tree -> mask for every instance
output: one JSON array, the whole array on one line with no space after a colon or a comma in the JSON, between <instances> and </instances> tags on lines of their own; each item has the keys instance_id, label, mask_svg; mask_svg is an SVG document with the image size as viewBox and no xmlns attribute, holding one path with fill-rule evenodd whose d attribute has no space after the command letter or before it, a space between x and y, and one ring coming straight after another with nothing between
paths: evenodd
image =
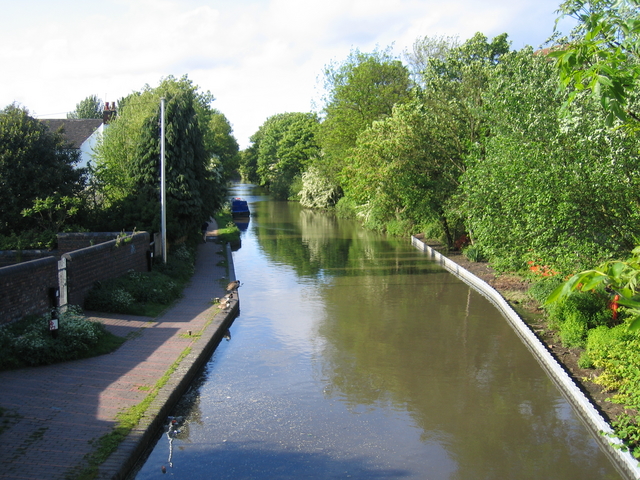
<instances>
[{"instance_id":1,"label":"tree","mask_svg":"<svg viewBox=\"0 0 640 480\"><path fill-rule=\"evenodd\" d=\"M356 49L352 51L347 59L341 63L330 63L324 70L326 95L324 101L324 120L321 125L319 136L325 160L324 168L331 176L335 176L341 169L341 164L355 145L358 135L375 121L391 115L394 105L408 101L410 97L410 86L409 71L401 62L392 56L389 50L363 53Z\"/></svg>"},{"instance_id":2,"label":"tree","mask_svg":"<svg viewBox=\"0 0 640 480\"><path fill-rule=\"evenodd\" d=\"M424 86L424 79L430 62L437 60L444 61L451 50L460 46L459 37L441 36L425 36L417 39L413 44L411 52L406 52L405 55L411 72L411 76L415 83Z\"/></svg>"},{"instance_id":3,"label":"tree","mask_svg":"<svg viewBox=\"0 0 640 480\"><path fill-rule=\"evenodd\" d=\"M83 189L85 180L84 171L74 168L79 159L79 153L68 148L60 132L52 132L41 122L30 116L27 110L14 104L6 107L0 112L0 206L0 233L7 234L12 232L19 233L34 226L33 219L22 215L23 210L31 208L36 200L56 195L73 197Z\"/></svg>"},{"instance_id":4,"label":"tree","mask_svg":"<svg viewBox=\"0 0 640 480\"><path fill-rule=\"evenodd\" d=\"M251 154L255 152L256 173L260 184L269 188L272 194L280 198L287 198L294 193L291 189L294 179L300 175L318 154L319 150L316 137L318 125L318 116L312 113L289 112L275 115L268 118L256 133L250 138L256 151L250 150Z\"/></svg>"},{"instance_id":5,"label":"tree","mask_svg":"<svg viewBox=\"0 0 640 480\"><path fill-rule=\"evenodd\" d=\"M345 197L338 206L353 210L368 226L398 234L411 233L419 229L441 237L450 247L463 232L460 212L453 200L460 185L460 178L466 170L466 161L470 151L484 142L487 128L482 111L483 94L486 89L489 72L508 49L506 35L498 36L490 42L482 34L477 34L459 47L455 42L446 46L441 39L435 41L438 46L428 58L426 50L421 60L424 64L420 72L422 88L414 89L412 101L396 104L391 115L375 121L369 128L359 134L356 146L345 159L341 179Z\"/></svg>"},{"instance_id":6,"label":"tree","mask_svg":"<svg viewBox=\"0 0 640 480\"><path fill-rule=\"evenodd\" d=\"M554 67L544 56L537 55L529 48L503 56L490 79L484 108L491 135L469 163L463 179L463 188L468 227L474 240L490 257L495 267L516 270L526 268L529 261L553 270L569 273L632 248L639 233L639 184L635 174L640 166L636 136L624 129L612 130L605 128L605 118L594 100L572 105L569 117L558 119L557 111L566 99L565 93L558 91Z\"/></svg>"},{"instance_id":7,"label":"tree","mask_svg":"<svg viewBox=\"0 0 640 480\"><path fill-rule=\"evenodd\" d=\"M67 119L99 119L103 118L103 114L104 106L102 101L96 95L92 95L87 97L76 105L76 109L74 111L67 114Z\"/></svg>"},{"instance_id":8,"label":"tree","mask_svg":"<svg viewBox=\"0 0 640 480\"><path fill-rule=\"evenodd\" d=\"M200 225L222 206L226 197L226 189L220 165L213 150L217 146L215 135L208 131L215 114L209 106L214 97L209 93L203 93L186 77L179 78L167 77L155 88L147 87L141 92L129 96L119 102L119 115L111 124L97 150L95 178L101 208L108 213L112 227L118 230L136 228L158 231L160 226L159 178L160 168L160 98L166 98L165 148L167 183L167 235L172 240L199 231Z\"/></svg>"},{"instance_id":9,"label":"tree","mask_svg":"<svg viewBox=\"0 0 640 480\"><path fill-rule=\"evenodd\" d=\"M211 152L220 161L227 178L228 178L239 170L240 163L239 146L237 141L233 135L233 129L226 116L217 110L212 110L208 128L205 132L205 142L207 150Z\"/></svg>"},{"instance_id":10,"label":"tree","mask_svg":"<svg viewBox=\"0 0 640 480\"><path fill-rule=\"evenodd\" d=\"M567 16L577 19L578 25L574 31L574 39L554 49L549 55L556 59L556 64L563 86L571 88L567 103L571 102L582 92L589 92L596 98L607 113L606 119L608 125L612 125L615 118L626 122L630 120L640 121L640 112L629 109L629 97L637 86L640 78L640 68L638 46L640 39L640 0L567 0L559 7L560 18Z\"/></svg>"}]
</instances>

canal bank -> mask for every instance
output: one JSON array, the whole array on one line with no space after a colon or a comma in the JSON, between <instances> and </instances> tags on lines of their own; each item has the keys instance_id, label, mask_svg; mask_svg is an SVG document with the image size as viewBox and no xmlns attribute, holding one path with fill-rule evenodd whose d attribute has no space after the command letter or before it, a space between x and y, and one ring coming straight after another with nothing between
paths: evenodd
<instances>
[{"instance_id":1,"label":"canal bank","mask_svg":"<svg viewBox=\"0 0 640 480\"><path fill-rule=\"evenodd\" d=\"M459 265L439 252L418 236L411 236L411 243L414 247L428 254L429 258L436 262L446 270L469 285L489 300L503 315L523 342L576 411L587 428L591 430L603 450L622 474L628 479L640 479L640 468L637 460L627 451L621 450L622 442L617 438L613 436L613 430L597 409L579 388L562 365L556 360L546 347L499 292L486 282Z\"/></svg>"},{"instance_id":2,"label":"canal bank","mask_svg":"<svg viewBox=\"0 0 640 480\"><path fill-rule=\"evenodd\" d=\"M124 478L147 448L152 445L166 424L169 412L188 389L193 379L210 356L239 312L239 300L236 294L227 309L219 309L212 299L224 296L227 283L235 278L231 250L209 241L199 246L194 274L180 301L157 319L119 315L87 314L92 318L103 323L114 334L128 338L124 345L111 354L88 359L34 368L0 372L0 407L3 422L0 437L3 465L0 478L62 479L75 478L82 472L87 472L87 457L99 450L99 440L109 435L118 424L118 416L144 402L149 402L140 422L98 468L97 479Z\"/></svg>"},{"instance_id":3,"label":"canal bank","mask_svg":"<svg viewBox=\"0 0 640 480\"><path fill-rule=\"evenodd\" d=\"M193 306L182 304L190 292L186 292L179 305L174 308L176 317L183 317L187 322L181 326L179 335L188 339L195 337L188 347L176 356L177 350L168 351L169 355L173 354L174 363L168 368L172 369L166 382L159 390L137 427L131 430L127 437L100 467L98 479L122 479L127 477L164 429L170 424L169 415L182 396L188 391L192 382L209 359L239 312L239 292L234 291L227 308L220 308L223 304L213 301L227 294L225 290L227 283L236 280L233 265L233 258L229 244L225 244L227 263L226 267L218 264L223 257L214 258L219 261L214 267L210 260L212 245L216 251L220 246L210 243L214 235L204 235L210 240L200 248L198 261L207 264L207 270L200 268L200 275L194 274L190 284L187 288L204 292L200 299L208 299L209 306L204 313L208 319L202 327L198 322L192 323L198 316L189 319L190 315L184 311Z\"/></svg>"}]
</instances>

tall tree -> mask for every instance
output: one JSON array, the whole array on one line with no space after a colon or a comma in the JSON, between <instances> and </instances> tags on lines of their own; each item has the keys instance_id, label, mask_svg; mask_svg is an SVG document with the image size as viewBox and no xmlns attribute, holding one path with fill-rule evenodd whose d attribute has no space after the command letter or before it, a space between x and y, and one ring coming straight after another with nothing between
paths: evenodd
<instances>
[{"instance_id":1,"label":"tall tree","mask_svg":"<svg viewBox=\"0 0 640 480\"><path fill-rule=\"evenodd\" d=\"M615 131L605 128L605 119L596 102L591 100L572 105L569 117L559 119L557 113L566 98L558 89L554 66L543 56L535 56L530 48L504 56L490 79L485 109L492 133L485 143L485 152L478 152L465 173L464 190L469 227L476 242L492 259L494 265L506 269L522 269L531 261L567 273L586 266L620 252L629 251L639 234L639 183L634 172L640 168L636 136L622 128Z\"/></svg>"},{"instance_id":2,"label":"tall tree","mask_svg":"<svg viewBox=\"0 0 640 480\"><path fill-rule=\"evenodd\" d=\"M294 179L299 176L317 155L319 150L316 137L318 125L318 117L312 113L289 112L270 116L251 139L255 147L256 163L256 171L260 184L268 187L275 196L281 198L287 198L294 193L291 189Z\"/></svg>"},{"instance_id":3,"label":"tall tree","mask_svg":"<svg viewBox=\"0 0 640 480\"><path fill-rule=\"evenodd\" d=\"M32 207L36 200L54 196L73 196L83 189L84 183L84 171L73 168L79 160L77 151L69 149L60 133L52 132L41 122L30 116L28 111L14 104L6 107L0 112L0 206L0 233L7 234L13 232L17 233L32 226L33 219L23 217L21 212Z\"/></svg>"},{"instance_id":4,"label":"tall tree","mask_svg":"<svg viewBox=\"0 0 640 480\"><path fill-rule=\"evenodd\" d=\"M424 79L430 62L434 60L444 61L451 50L460 46L459 37L443 36L425 36L414 40L411 52L405 52L405 56L411 72L411 77L416 84L424 86Z\"/></svg>"},{"instance_id":5,"label":"tall tree","mask_svg":"<svg viewBox=\"0 0 640 480\"><path fill-rule=\"evenodd\" d=\"M103 114L104 106L102 100L95 95L92 95L87 97L77 104L75 110L67 114L67 119L98 119L103 118Z\"/></svg>"},{"instance_id":6,"label":"tall tree","mask_svg":"<svg viewBox=\"0 0 640 480\"><path fill-rule=\"evenodd\" d=\"M319 133L325 161L325 167L334 177L341 169L341 164L355 145L358 135L375 121L391 115L394 105L408 101L410 97L410 85L409 72L403 64L391 54L390 49L382 51L377 50L372 53L363 53L356 49L352 51L347 59L341 63L330 63L324 70L325 81L324 118Z\"/></svg>"},{"instance_id":7,"label":"tall tree","mask_svg":"<svg viewBox=\"0 0 640 480\"><path fill-rule=\"evenodd\" d=\"M509 47L505 35L501 35L490 41L482 34L477 34L459 47L454 40L450 45L445 45L438 39L432 55L422 58L424 65L420 73L422 87L415 89L411 102L396 104L392 115L379 120L358 136L357 145L345 159L342 175L342 184L345 197L339 206L359 215L369 226L399 234L410 233L418 229L443 238L451 247L462 232L461 213L453 201L466 167L466 162L470 151L482 144L487 134L487 127L482 109L484 93L487 87L489 73Z\"/></svg>"},{"instance_id":8,"label":"tall tree","mask_svg":"<svg viewBox=\"0 0 640 480\"><path fill-rule=\"evenodd\" d=\"M208 127L205 131L205 143L207 150L211 152L220 162L227 177L228 178L237 173L240 165L239 145L233 134L233 129L229 121L224 114L214 109L211 114Z\"/></svg>"},{"instance_id":9,"label":"tall tree","mask_svg":"<svg viewBox=\"0 0 640 480\"><path fill-rule=\"evenodd\" d=\"M214 113L209 104L213 99L210 93L203 93L186 77L179 78L167 77L155 88L150 87L119 102L120 110L117 118L105 133L103 141L98 147L95 175L103 207L110 213L111 222L119 223L118 229L135 227L158 231L160 224L159 184L160 162L160 98L166 98L165 144L167 183L168 237L174 239L199 231L200 224L211 216L224 203L226 190L220 164L216 163L214 135L208 132Z\"/></svg>"}]
</instances>

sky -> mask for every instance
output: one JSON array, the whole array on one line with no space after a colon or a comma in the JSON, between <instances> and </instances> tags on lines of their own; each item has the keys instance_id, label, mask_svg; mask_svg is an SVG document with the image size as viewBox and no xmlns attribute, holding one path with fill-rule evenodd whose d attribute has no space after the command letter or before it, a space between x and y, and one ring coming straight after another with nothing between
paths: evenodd
<instances>
[{"instance_id":1,"label":"sky","mask_svg":"<svg viewBox=\"0 0 640 480\"><path fill-rule=\"evenodd\" d=\"M249 138L270 115L286 112L308 112L321 108L323 68L332 62L343 62L354 48L367 53L390 46L401 60L417 39L427 36L454 36L463 41L480 31L490 39L502 33L508 34L512 49L541 46L553 32L559 0L101 0L0 0L0 109L15 102L38 118L64 118L84 98L94 94L105 102L112 102L147 85L155 88L165 76L181 77L186 74L203 92L210 91L216 99L211 106L227 116L242 150L250 144ZM569 24L561 24L561 29L568 33Z\"/></svg>"}]
</instances>

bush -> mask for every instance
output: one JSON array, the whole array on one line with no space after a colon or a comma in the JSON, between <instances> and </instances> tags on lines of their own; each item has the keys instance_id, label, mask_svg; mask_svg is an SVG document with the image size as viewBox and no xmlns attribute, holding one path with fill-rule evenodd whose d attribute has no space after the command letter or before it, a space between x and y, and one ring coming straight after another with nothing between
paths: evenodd
<instances>
[{"instance_id":1,"label":"bush","mask_svg":"<svg viewBox=\"0 0 640 480\"><path fill-rule=\"evenodd\" d=\"M465 257L472 262L480 262L485 260L485 258L480 247L476 245L470 245L464 248L462 252Z\"/></svg>"},{"instance_id":2,"label":"bush","mask_svg":"<svg viewBox=\"0 0 640 480\"><path fill-rule=\"evenodd\" d=\"M621 325L611 328L604 326L600 326L589 331L586 344L586 350L594 364L601 365L623 344L627 341L633 338L633 333L629 332L625 325Z\"/></svg>"},{"instance_id":3,"label":"bush","mask_svg":"<svg viewBox=\"0 0 640 480\"><path fill-rule=\"evenodd\" d=\"M302 174L301 179L301 185L298 193L300 204L305 207L310 208L329 208L334 206L340 197L338 185L331 182L318 168L311 166L307 171Z\"/></svg>"},{"instance_id":4,"label":"bush","mask_svg":"<svg viewBox=\"0 0 640 480\"><path fill-rule=\"evenodd\" d=\"M591 358L587 352L583 351L580 356L578 360L578 365L580 368L587 369L593 368L593 362Z\"/></svg>"},{"instance_id":5,"label":"bush","mask_svg":"<svg viewBox=\"0 0 640 480\"><path fill-rule=\"evenodd\" d=\"M574 292L563 301L552 304L547 308L550 320L550 324L555 328L559 328L567 319L571 318L574 323L583 323L586 329L590 329L602 325L611 325L613 321L612 311L609 307L609 301L608 296L603 292L594 291L596 292Z\"/></svg>"},{"instance_id":6,"label":"bush","mask_svg":"<svg viewBox=\"0 0 640 480\"><path fill-rule=\"evenodd\" d=\"M97 348L105 340L116 348L125 340L117 341L118 338L107 332L103 324L87 320L78 306L70 306L66 312L60 314L57 338L53 338L49 329L49 315L43 317L33 316L0 327L0 343L3 347L0 359L0 370L30 366L42 365L88 357L97 354L106 353L105 349Z\"/></svg>"},{"instance_id":7,"label":"bush","mask_svg":"<svg viewBox=\"0 0 640 480\"><path fill-rule=\"evenodd\" d=\"M587 319L585 315L578 311L568 312L567 316L560 325L559 330L559 335L564 346L569 348L576 347L584 347L587 333Z\"/></svg>"},{"instance_id":8,"label":"bush","mask_svg":"<svg viewBox=\"0 0 640 480\"><path fill-rule=\"evenodd\" d=\"M549 296L559 285L563 283L562 278L558 275L550 277L544 277L540 279L534 283L529 287L528 294L539 303L542 304L546 301Z\"/></svg>"},{"instance_id":9,"label":"bush","mask_svg":"<svg viewBox=\"0 0 640 480\"><path fill-rule=\"evenodd\" d=\"M152 272L138 272L131 270L124 276L96 283L93 288L89 291L85 300L85 309L90 310L113 313L154 316L162 310L155 307L169 305L181 296L182 289L191 277L194 270L194 253L183 244L171 252L167 259L167 265L160 261Z\"/></svg>"}]
</instances>

